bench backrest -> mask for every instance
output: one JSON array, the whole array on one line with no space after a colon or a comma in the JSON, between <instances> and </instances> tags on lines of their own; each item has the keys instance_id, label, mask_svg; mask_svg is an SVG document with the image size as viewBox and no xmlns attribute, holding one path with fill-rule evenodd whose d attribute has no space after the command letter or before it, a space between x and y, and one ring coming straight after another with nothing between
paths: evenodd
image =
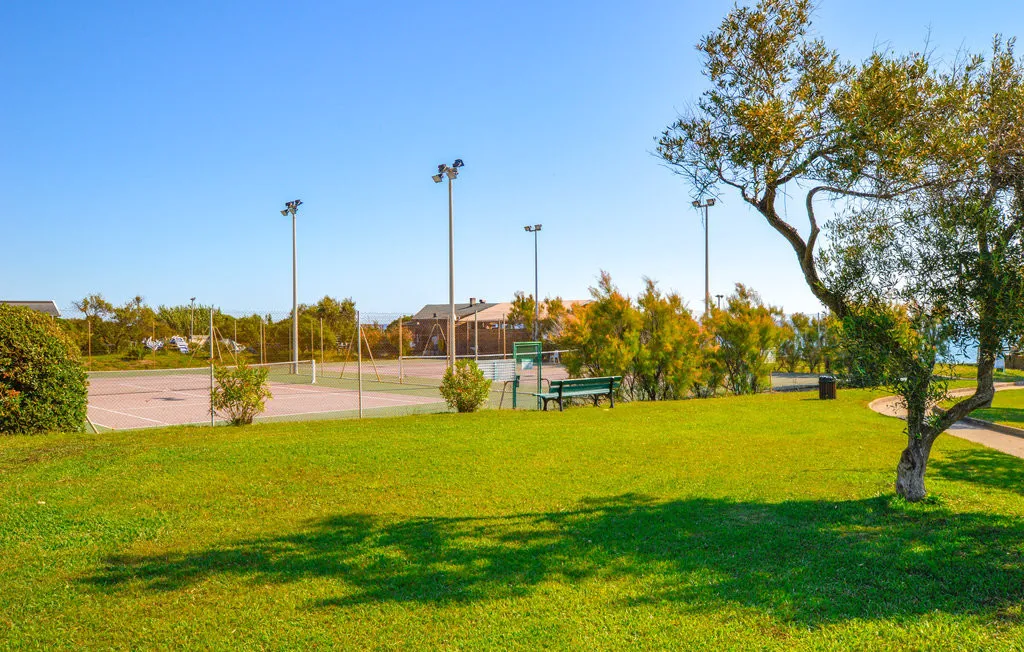
<instances>
[{"instance_id":1,"label":"bench backrest","mask_svg":"<svg viewBox=\"0 0 1024 652\"><path fill-rule=\"evenodd\" d=\"M614 377L603 377L557 380L551 380L550 392L557 392L560 387L563 391L568 390L581 390L585 391L596 390L602 390L607 391L610 385L613 390L619 388L621 381L621 377L616 376Z\"/></svg>"}]
</instances>

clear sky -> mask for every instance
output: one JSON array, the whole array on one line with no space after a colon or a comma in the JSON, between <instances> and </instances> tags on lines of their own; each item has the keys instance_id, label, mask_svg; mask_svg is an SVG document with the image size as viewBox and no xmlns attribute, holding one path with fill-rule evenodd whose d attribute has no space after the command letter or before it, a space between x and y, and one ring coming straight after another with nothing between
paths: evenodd
<instances>
[{"instance_id":1,"label":"clear sky","mask_svg":"<svg viewBox=\"0 0 1024 652\"><path fill-rule=\"evenodd\" d=\"M501 301L533 286L533 238L522 225L540 223L540 295L582 299L602 268L630 295L648 275L699 309L703 292L703 232L686 184L651 156L656 135L704 88L694 43L718 23L732 3L705 1L450 3L400 2L142 2L10 0L0 4L5 37L0 43L0 188L7 208L1 221L0 299L54 299L61 306L96 291L118 304L139 293L152 305L198 301L232 311L288 310L291 300L291 221L278 213L285 201L299 198L299 302L350 296L366 311L416 311L423 303L448 301L447 204L445 188L430 181L437 164L462 157L466 164L455 188L456 296ZM1024 28L1023 5L1010 1L821 0L815 24L818 32L847 58L860 59L881 43L902 50L920 48L927 38L941 56L952 57L960 47L984 52L996 31ZM800 276L792 253L759 217L727 193L711 215L711 291L724 294L741 281L790 312L820 310Z\"/></svg>"}]
</instances>

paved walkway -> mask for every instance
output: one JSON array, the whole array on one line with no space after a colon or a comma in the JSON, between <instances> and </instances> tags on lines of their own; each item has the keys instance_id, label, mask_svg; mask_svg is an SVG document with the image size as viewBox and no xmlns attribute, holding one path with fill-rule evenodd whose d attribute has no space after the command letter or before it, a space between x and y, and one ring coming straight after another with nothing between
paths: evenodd
<instances>
[{"instance_id":1,"label":"paved walkway","mask_svg":"<svg viewBox=\"0 0 1024 652\"><path fill-rule=\"evenodd\" d=\"M1024 438L972 424L959 422L948 428L947 433L1020 458L1024 458ZM870 409L880 414L898 418L905 418L905 410L899 405L900 399L894 395L877 399L869 404ZM1024 389L1024 387L1010 383L995 383L995 391L1017 390ZM951 396L965 396L973 393L975 388L963 388L949 391Z\"/></svg>"}]
</instances>

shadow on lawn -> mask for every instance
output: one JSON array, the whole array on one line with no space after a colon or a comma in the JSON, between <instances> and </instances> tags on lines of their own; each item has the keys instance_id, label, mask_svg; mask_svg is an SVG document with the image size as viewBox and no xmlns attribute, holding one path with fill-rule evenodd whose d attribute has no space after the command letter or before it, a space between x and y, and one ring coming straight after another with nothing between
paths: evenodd
<instances>
[{"instance_id":1,"label":"shadow on lawn","mask_svg":"<svg viewBox=\"0 0 1024 652\"><path fill-rule=\"evenodd\" d=\"M485 600L528 594L541 582L558 581L569 583L590 579L633 580L614 584L622 604L671 601L687 609L710 610L728 604L756 608L787 620L812 625L849 619L912 616L937 610L953 613L1016 613L1005 610L1024 601L1024 558L1021 553L1024 523L1017 519L992 515L954 514L939 506L908 505L886 498L841 502L805 501L770 504L701 499L660 503L636 494L590 501L571 511L476 518L417 518L391 522L360 514L338 516L280 536L241 541L200 551L151 556L116 556L86 583L109 591L140 586L153 591L173 591L207 579L235 575L256 583L290 583L317 577L340 580L339 597L309 605L313 608L365 603L398 602L444 603Z\"/></svg>"},{"instance_id":2,"label":"shadow on lawn","mask_svg":"<svg viewBox=\"0 0 1024 652\"><path fill-rule=\"evenodd\" d=\"M928 466L929 471L944 479L971 483L993 488L1024 494L1024 463L1013 456L989 449L955 451L948 453L945 460L932 460Z\"/></svg>"}]
</instances>

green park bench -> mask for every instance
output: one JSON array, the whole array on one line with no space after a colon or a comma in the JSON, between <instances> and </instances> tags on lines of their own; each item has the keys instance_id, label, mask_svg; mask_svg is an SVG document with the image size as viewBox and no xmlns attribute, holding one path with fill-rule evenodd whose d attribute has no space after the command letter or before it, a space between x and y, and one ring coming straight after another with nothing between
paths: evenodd
<instances>
[{"instance_id":1,"label":"green park bench","mask_svg":"<svg viewBox=\"0 0 1024 652\"><path fill-rule=\"evenodd\" d=\"M603 377L557 380L550 381L549 391L537 394L538 398L543 399L543 410L547 410L549 401L558 400L559 410L563 411L563 399L577 397L591 397L596 407L600 396L608 395L612 407L614 407L614 393L619 388L621 381L620 375L610 377Z\"/></svg>"}]
</instances>

